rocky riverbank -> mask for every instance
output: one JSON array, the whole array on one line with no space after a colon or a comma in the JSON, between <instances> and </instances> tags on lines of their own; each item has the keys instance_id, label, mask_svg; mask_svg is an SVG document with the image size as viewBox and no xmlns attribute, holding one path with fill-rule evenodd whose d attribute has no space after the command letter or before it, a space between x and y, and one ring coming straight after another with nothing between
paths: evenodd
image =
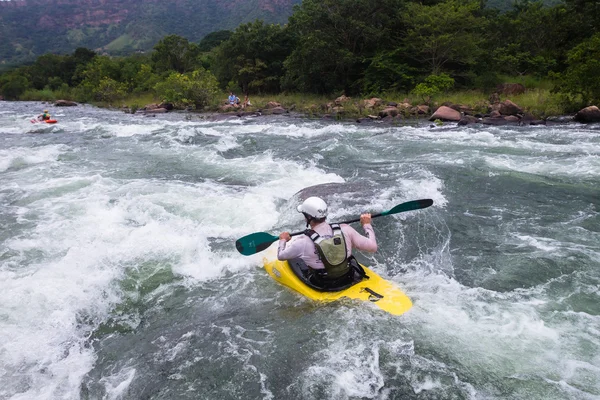
<instances>
[{"instance_id":1,"label":"rocky riverbank","mask_svg":"<svg viewBox=\"0 0 600 400\"><path fill-rule=\"evenodd\" d=\"M291 114L304 117L345 121L354 121L361 124L377 122L392 124L402 124L412 120L430 121L439 124L454 122L459 125L480 124L497 126L508 125L544 125L548 123L564 123L573 121L583 123L600 123L600 109L594 105L582 109L573 115L553 116L543 118L533 115L509 99L500 101L498 94L493 94L488 101L479 103L474 106L462 104L444 103L439 105L413 104L407 99L401 102L385 101L381 98L355 99L345 96L341 96L330 102L323 104L312 104L302 107L291 106L287 107L276 101L269 101L261 107L251 106L243 108L227 104L214 111L177 110L169 103L149 104L139 109L123 107L123 112L141 114L149 116L177 111L185 111L200 115L204 119L214 120L239 117ZM77 106L75 102L59 100L54 103L55 106Z\"/></svg>"}]
</instances>

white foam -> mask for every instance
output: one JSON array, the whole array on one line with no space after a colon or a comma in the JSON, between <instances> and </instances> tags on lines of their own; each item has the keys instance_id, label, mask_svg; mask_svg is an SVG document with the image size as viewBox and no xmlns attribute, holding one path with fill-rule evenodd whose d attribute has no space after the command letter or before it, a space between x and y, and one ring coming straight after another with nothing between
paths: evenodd
<instances>
[{"instance_id":1,"label":"white foam","mask_svg":"<svg viewBox=\"0 0 600 400\"><path fill-rule=\"evenodd\" d=\"M136 368L127 367L112 375L104 377L100 379L100 383L104 384L106 392L106 400L114 400L123 399L126 394L127 390L134 378L136 374Z\"/></svg>"},{"instance_id":2,"label":"white foam","mask_svg":"<svg viewBox=\"0 0 600 400\"><path fill-rule=\"evenodd\" d=\"M0 172L4 172L10 168L21 168L32 165L55 161L58 159L59 155L67 151L68 146L64 145L49 145L33 148L15 147L4 150L5 149L0 149Z\"/></svg>"}]
</instances>

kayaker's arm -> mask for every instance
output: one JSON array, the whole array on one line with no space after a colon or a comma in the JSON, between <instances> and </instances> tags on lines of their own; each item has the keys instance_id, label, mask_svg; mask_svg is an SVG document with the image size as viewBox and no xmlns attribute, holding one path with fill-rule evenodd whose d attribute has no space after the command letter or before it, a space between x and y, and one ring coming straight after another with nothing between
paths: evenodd
<instances>
[{"instance_id":1,"label":"kayaker's arm","mask_svg":"<svg viewBox=\"0 0 600 400\"><path fill-rule=\"evenodd\" d=\"M353 249L354 248L363 251L372 252L370 253L376 252L378 247L377 245L375 233L371 224L366 224L362 226L367 237L363 236L359 233L353 228L347 225L342 226L346 229L343 229L346 238L350 240Z\"/></svg>"},{"instance_id":2,"label":"kayaker's arm","mask_svg":"<svg viewBox=\"0 0 600 400\"><path fill-rule=\"evenodd\" d=\"M288 233L287 237L281 238L285 234L281 233L278 248L278 260L282 261L300 257L304 254L304 244L302 240L297 240L293 242L289 243L288 242L291 238L288 239L289 235Z\"/></svg>"}]
</instances>

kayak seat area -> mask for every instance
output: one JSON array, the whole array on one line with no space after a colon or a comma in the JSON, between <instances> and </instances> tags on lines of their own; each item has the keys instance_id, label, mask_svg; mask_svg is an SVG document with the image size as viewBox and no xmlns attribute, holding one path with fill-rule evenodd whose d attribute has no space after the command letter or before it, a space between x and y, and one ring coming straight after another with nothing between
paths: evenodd
<instances>
[{"instance_id":1,"label":"kayak seat area","mask_svg":"<svg viewBox=\"0 0 600 400\"><path fill-rule=\"evenodd\" d=\"M335 292L347 289L368 277L364 275L364 271L362 268L354 258L350 262L355 264L348 275L342 277L334 280L328 280L319 276L319 274L306 265L306 264L302 259L298 258L288 261L290 268L294 273L304 284L313 289L322 292ZM359 273L358 270L363 271L363 274Z\"/></svg>"}]
</instances>

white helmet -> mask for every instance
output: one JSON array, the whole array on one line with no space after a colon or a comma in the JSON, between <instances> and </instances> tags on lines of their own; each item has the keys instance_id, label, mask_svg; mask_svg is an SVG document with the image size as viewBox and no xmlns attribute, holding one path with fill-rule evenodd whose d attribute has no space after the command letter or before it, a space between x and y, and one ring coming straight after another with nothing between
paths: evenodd
<instances>
[{"instance_id":1,"label":"white helmet","mask_svg":"<svg viewBox=\"0 0 600 400\"><path fill-rule=\"evenodd\" d=\"M302 204L297 207L298 212L304 213L313 218L318 219L325 218L327 215L327 205L324 200L318 197L308 197Z\"/></svg>"}]
</instances>

